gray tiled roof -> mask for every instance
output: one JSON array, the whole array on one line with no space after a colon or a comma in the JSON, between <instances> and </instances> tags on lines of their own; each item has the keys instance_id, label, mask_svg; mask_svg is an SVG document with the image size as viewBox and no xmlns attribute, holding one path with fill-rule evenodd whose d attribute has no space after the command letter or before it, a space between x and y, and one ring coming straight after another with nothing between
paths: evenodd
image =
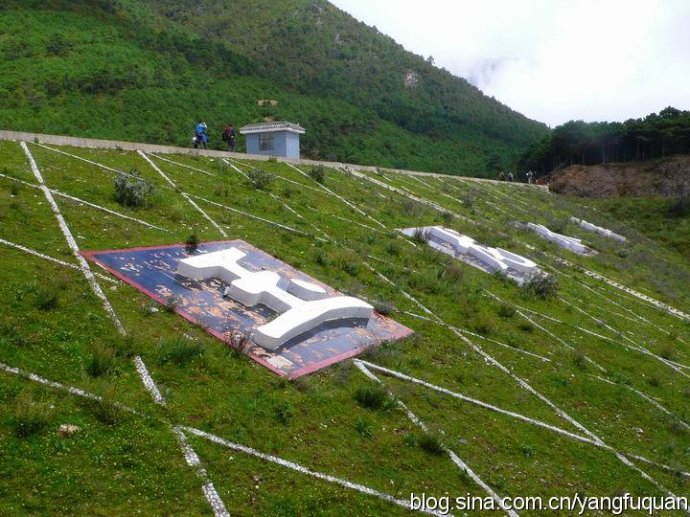
<instances>
[{"instance_id":1,"label":"gray tiled roof","mask_svg":"<svg viewBox=\"0 0 690 517\"><path fill-rule=\"evenodd\" d=\"M261 132L288 131L304 134L306 130L298 124L285 121L276 121L274 122L269 122L250 124L241 127L239 130L241 134Z\"/></svg>"}]
</instances>

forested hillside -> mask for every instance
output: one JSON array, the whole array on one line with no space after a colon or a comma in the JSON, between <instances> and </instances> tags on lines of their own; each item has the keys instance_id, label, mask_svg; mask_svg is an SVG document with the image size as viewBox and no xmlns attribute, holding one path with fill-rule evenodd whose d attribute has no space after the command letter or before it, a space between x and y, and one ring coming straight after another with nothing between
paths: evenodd
<instances>
[{"instance_id":1,"label":"forested hillside","mask_svg":"<svg viewBox=\"0 0 690 517\"><path fill-rule=\"evenodd\" d=\"M668 106L657 114L653 113L642 119L630 119L624 122L602 122L588 123L581 121L571 121L557 127L540 142L529 149L520 160L520 167L525 170L532 169L542 175L568 165L595 165L618 162L642 161L667 157L673 154L690 154L690 111L682 111Z\"/></svg>"},{"instance_id":2,"label":"forested hillside","mask_svg":"<svg viewBox=\"0 0 690 517\"><path fill-rule=\"evenodd\" d=\"M0 57L0 128L188 145L194 123L203 118L210 125L213 146L221 146L220 131L229 120L237 126L269 118L294 120L308 129L303 138L303 154L309 157L393 167L491 176L497 168L513 166L526 148L546 135L547 127L530 120L482 94L469 83L404 50L392 40L322 0L240 1L236 2L159 0L14 1L9 0L0 7Z\"/></svg>"}]
</instances>

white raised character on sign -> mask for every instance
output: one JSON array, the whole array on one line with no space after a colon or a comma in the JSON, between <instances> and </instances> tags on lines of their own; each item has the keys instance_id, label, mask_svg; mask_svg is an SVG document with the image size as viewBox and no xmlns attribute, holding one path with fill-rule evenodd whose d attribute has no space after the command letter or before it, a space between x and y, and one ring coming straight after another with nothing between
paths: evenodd
<instances>
[{"instance_id":1,"label":"white raised character on sign","mask_svg":"<svg viewBox=\"0 0 690 517\"><path fill-rule=\"evenodd\" d=\"M527 227L545 239L555 243L559 246L570 250L581 255L585 255L593 253L593 251L582 243L581 239L571 237L554 232L541 224L527 223Z\"/></svg>"},{"instance_id":2,"label":"white raised character on sign","mask_svg":"<svg viewBox=\"0 0 690 517\"><path fill-rule=\"evenodd\" d=\"M247 254L234 247L228 249L186 258L179 261L176 273L195 280L204 280L210 278L218 278L229 284L224 294L245 305L252 306L263 304L278 312L279 316L270 322L255 329L254 342L267 349L275 350L283 344L296 336L313 329L323 322L351 318L369 319L374 311L372 306L357 298L346 296L329 297L327 292L321 286L298 279L289 279L285 289L278 285L282 278L279 274L271 271L251 272L238 263Z\"/></svg>"},{"instance_id":3,"label":"white raised character on sign","mask_svg":"<svg viewBox=\"0 0 690 517\"><path fill-rule=\"evenodd\" d=\"M587 230L616 240L622 242L626 241L625 237L615 233L608 229L595 225L584 220L579 219L575 217L570 217L571 221L577 224L582 228Z\"/></svg>"},{"instance_id":4,"label":"white raised character on sign","mask_svg":"<svg viewBox=\"0 0 690 517\"><path fill-rule=\"evenodd\" d=\"M481 245L471 238L461 234L453 230L437 226L424 229L428 232L429 242L433 247L434 243L449 246L459 253L469 255L475 258L487 266L490 270L504 272L510 269L516 270L523 274L528 275L537 269L537 265L532 261L521 256L500 248L494 248Z\"/></svg>"}]
</instances>

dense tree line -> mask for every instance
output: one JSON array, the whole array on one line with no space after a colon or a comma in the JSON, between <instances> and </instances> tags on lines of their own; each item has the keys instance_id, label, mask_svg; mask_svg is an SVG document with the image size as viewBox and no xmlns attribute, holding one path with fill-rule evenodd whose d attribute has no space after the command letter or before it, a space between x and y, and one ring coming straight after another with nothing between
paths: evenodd
<instances>
[{"instance_id":1,"label":"dense tree line","mask_svg":"<svg viewBox=\"0 0 690 517\"><path fill-rule=\"evenodd\" d=\"M626 162L662 158L673 154L690 153L690 111L681 111L670 106L657 113L653 113L641 119L630 119L622 123L616 122L600 122L588 123L581 121L571 121L557 127L541 141L530 148L520 159L520 168L524 170L533 170L542 175L572 164L589 165L603 164L611 162Z\"/></svg>"}]
</instances>

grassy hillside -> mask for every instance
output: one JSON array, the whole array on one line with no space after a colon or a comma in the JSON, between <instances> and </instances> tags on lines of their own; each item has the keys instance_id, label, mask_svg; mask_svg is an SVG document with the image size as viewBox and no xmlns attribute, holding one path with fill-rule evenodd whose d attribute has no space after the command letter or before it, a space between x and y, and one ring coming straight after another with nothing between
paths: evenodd
<instances>
[{"instance_id":1,"label":"grassy hillside","mask_svg":"<svg viewBox=\"0 0 690 517\"><path fill-rule=\"evenodd\" d=\"M690 323L593 276L593 272L690 313L690 267L679 255L658 246L622 223L574 202L524 185L478 182L460 178L409 177L390 173L326 170L323 186L302 170L277 162L228 161L189 154L147 157L174 183L175 189L138 153L26 144L80 250L110 249L184 242L193 234L203 240L242 239L342 291L371 300L416 334L363 355L367 363L344 362L291 383L281 379L126 285L106 275L95 277L114 313L110 316L81 271L19 143L0 142L0 403L0 514L211 514L206 496L210 482L230 514L303 515L408 515L402 505L412 494L488 496L476 479L500 496L636 495L688 494L690 479ZM395 228L439 224L534 259L557 280L557 296L544 300L496 275L486 274L401 236ZM599 255L580 258L510 224L516 220L537 222L589 241ZM156 188L147 205L132 210L114 201L114 170L137 172ZM572 214L628 236L624 245L566 223ZM144 363L167 405L154 404L135 367L136 357ZM256 167L271 173L274 179L260 190L245 177ZM61 423L79 426L73 435L57 432ZM467 466L459 469L445 450L452 450ZM364 366L384 384L377 383L359 369ZM425 424L425 430L409 418L408 410ZM114 318L122 323L126 336L118 335ZM218 227L198 212L191 198Z\"/></svg>"},{"instance_id":2,"label":"grassy hillside","mask_svg":"<svg viewBox=\"0 0 690 517\"><path fill-rule=\"evenodd\" d=\"M303 139L303 153L310 157L383 166L478 175L494 174L497 167L512 165L527 146L542 138L547 129L481 94L479 90L407 52L389 38L347 16L328 3L307 1L200 3L127 0L37 1L8 1L0 9L3 32L0 39L0 128L188 145L195 122L205 119L211 128L212 145L221 147L220 132L228 120L238 125L272 118L299 122L309 130ZM258 105L260 99L277 100L277 105Z\"/></svg>"}]
</instances>

